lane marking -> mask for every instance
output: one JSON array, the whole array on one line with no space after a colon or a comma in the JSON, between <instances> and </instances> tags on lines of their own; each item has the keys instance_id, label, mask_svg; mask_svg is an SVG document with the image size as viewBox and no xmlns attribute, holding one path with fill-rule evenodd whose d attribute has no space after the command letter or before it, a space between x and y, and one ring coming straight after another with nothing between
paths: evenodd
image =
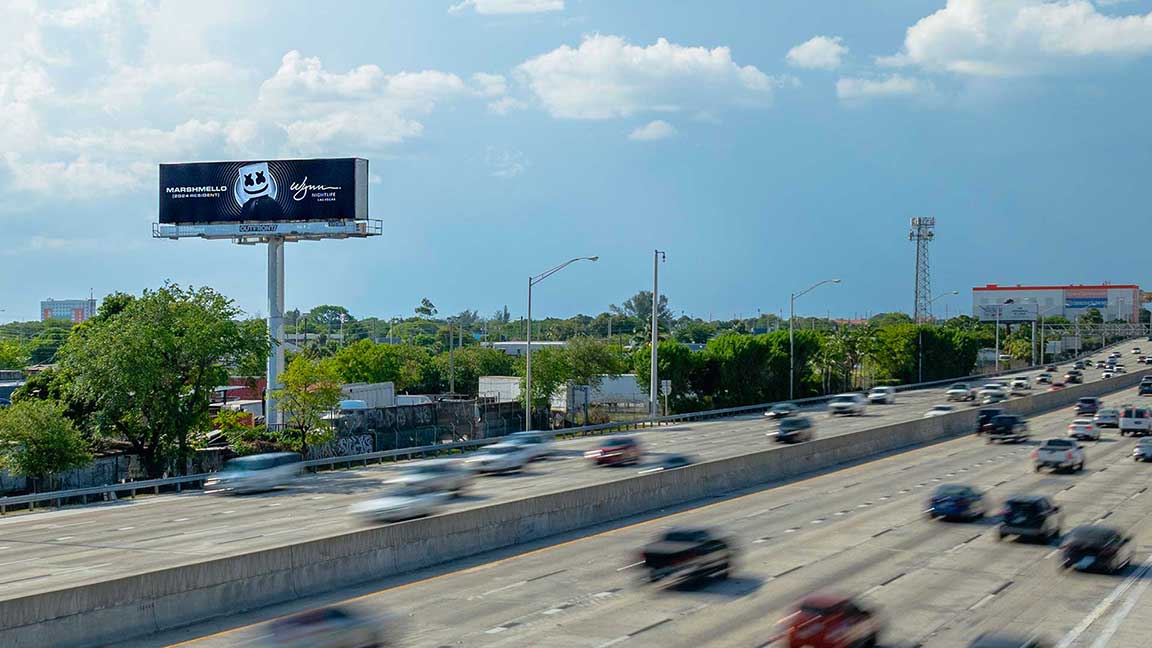
<instances>
[{"instance_id":1,"label":"lane marking","mask_svg":"<svg viewBox=\"0 0 1152 648\"><path fill-rule=\"evenodd\" d=\"M1133 591L1129 593L1123 607L1113 614L1108 623L1098 637L1092 648L1106 648L1123 621L1127 617L1148 588L1150 583L1148 579L1143 579L1137 587Z\"/></svg>"},{"instance_id":2,"label":"lane marking","mask_svg":"<svg viewBox=\"0 0 1152 648\"><path fill-rule=\"evenodd\" d=\"M632 563L616 569L616 572L619 572L644 564L644 561L637 561L639 562Z\"/></svg>"},{"instance_id":3,"label":"lane marking","mask_svg":"<svg viewBox=\"0 0 1152 648\"><path fill-rule=\"evenodd\" d=\"M1152 566L1152 562L1147 562L1121 583L1106 597L1076 626L1057 644L1055 648L1070 648L1075 641L1093 624L1122 596L1139 580L1145 577Z\"/></svg>"}]
</instances>

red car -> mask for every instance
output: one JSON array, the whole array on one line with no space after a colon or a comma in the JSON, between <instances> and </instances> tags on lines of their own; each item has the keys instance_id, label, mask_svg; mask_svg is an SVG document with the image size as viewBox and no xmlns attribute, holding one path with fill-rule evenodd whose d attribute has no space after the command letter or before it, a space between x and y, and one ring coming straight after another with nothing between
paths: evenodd
<instances>
[{"instance_id":1,"label":"red car","mask_svg":"<svg viewBox=\"0 0 1152 648\"><path fill-rule=\"evenodd\" d=\"M642 454L639 443L635 438L626 436L615 436L602 440L596 449L586 452L584 456L598 465L616 465L635 464L639 463Z\"/></svg>"},{"instance_id":2,"label":"red car","mask_svg":"<svg viewBox=\"0 0 1152 648\"><path fill-rule=\"evenodd\" d=\"M1065 388L1065 383L1053 383L1048 389L1047 391L1052 392L1061 390Z\"/></svg>"},{"instance_id":3,"label":"red car","mask_svg":"<svg viewBox=\"0 0 1152 648\"><path fill-rule=\"evenodd\" d=\"M836 594L821 593L808 596L799 603L795 612L780 622L788 625L786 632L787 646L791 648L871 648L876 647L882 627L875 614L865 609L850 597Z\"/></svg>"}]
</instances>

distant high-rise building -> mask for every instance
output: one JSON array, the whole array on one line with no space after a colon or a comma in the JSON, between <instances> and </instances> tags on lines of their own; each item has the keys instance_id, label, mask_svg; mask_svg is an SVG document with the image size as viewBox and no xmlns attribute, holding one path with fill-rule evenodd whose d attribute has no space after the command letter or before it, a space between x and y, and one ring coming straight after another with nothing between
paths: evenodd
<instances>
[{"instance_id":1,"label":"distant high-rise building","mask_svg":"<svg viewBox=\"0 0 1152 648\"><path fill-rule=\"evenodd\" d=\"M96 313L97 303L95 299L70 299L58 300L50 298L41 302L41 320L66 320L75 323L84 322Z\"/></svg>"}]
</instances>

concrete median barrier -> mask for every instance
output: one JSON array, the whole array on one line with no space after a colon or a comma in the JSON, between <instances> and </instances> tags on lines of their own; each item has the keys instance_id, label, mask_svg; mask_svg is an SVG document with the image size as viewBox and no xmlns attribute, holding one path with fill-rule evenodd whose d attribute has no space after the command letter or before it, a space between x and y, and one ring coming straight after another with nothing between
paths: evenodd
<instances>
[{"instance_id":1,"label":"concrete median barrier","mask_svg":"<svg viewBox=\"0 0 1152 648\"><path fill-rule=\"evenodd\" d=\"M102 645L340 588L671 507L734 491L785 480L972 433L975 427L977 406L939 417L919 419L693 465L676 470L640 475L605 483L551 493L209 561L203 561L113 580L0 601L0 645L13 648ZM1136 385L1149 370L1053 392L1041 392L1003 404L1008 411L1030 416L1068 406L1082 396L1099 395Z\"/></svg>"}]
</instances>

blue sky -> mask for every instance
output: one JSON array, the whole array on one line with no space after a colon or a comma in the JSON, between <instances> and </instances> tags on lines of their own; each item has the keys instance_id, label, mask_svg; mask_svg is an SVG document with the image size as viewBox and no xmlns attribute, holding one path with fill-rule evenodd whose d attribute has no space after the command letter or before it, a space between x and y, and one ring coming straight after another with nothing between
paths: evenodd
<instances>
[{"instance_id":1,"label":"blue sky","mask_svg":"<svg viewBox=\"0 0 1152 648\"><path fill-rule=\"evenodd\" d=\"M1147 233L1152 152L1148 127L1152 64L1152 0L773 0L696 2L589 0L435 0L345 3L203 1L50 3L8 0L0 35L0 216L6 232L0 320L36 318L39 300L153 288L165 281L215 286L255 315L265 312L264 250L217 241L153 241L157 163L189 160L361 156L372 163L371 213L384 222L385 236L366 240L292 244L287 249L287 305L344 304L356 315L405 316L425 296L447 313L473 307L485 315L507 304L516 317L524 311L524 278L576 255L601 255L600 263L573 266L534 292L534 314L596 313L651 284L652 248L668 250L660 281L675 310L709 318L787 310L788 293L834 275L845 282L804 297L799 313L849 316L912 308L913 250L906 233L912 215L939 219L932 255L934 291L961 290L961 296L937 301L940 311L967 309L969 287L986 283L1146 283L1146 255L1127 242Z\"/></svg>"}]
</instances>

